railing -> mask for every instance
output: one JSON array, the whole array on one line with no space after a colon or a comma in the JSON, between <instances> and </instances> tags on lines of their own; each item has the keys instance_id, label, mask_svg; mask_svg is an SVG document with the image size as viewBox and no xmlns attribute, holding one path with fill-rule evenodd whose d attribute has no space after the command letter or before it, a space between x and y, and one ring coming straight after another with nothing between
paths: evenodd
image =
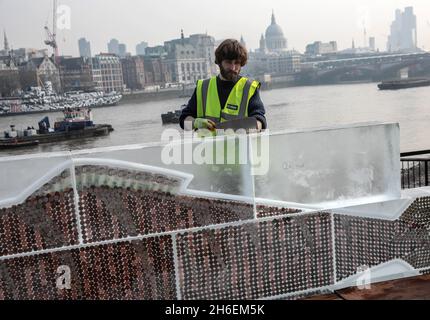
<instances>
[{"instance_id":1,"label":"railing","mask_svg":"<svg viewBox=\"0 0 430 320\"><path fill-rule=\"evenodd\" d=\"M425 151L420 151L404 153L401 154L401 183L402 189L407 189L425 187L430 185L429 173L430 161L430 150L423 150ZM416 157L421 156L423 157Z\"/></svg>"}]
</instances>

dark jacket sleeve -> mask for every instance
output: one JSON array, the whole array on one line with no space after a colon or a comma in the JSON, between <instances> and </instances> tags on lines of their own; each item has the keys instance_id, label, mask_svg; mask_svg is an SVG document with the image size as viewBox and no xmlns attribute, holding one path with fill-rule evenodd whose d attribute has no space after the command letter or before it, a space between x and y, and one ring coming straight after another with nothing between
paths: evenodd
<instances>
[{"instance_id":1,"label":"dark jacket sleeve","mask_svg":"<svg viewBox=\"0 0 430 320\"><path fill-rule=\"evenodd\" d=\"M191 117L196 118L197 116L197 102L196 89L195 89L193 94L187 105L183 110L182 108L182 113L179 120L181 128L184 129L184 120L189 116L193 116Z\"/></svg>"},{"instance_id":2,"label":"dark jacket sleeve","mask_svg":"<svg viewBox=\"0 0 430 320\"><path fill-rule=\"evenodd\" d=\"M267 121L265 115L265 108L260 96L259 91L258 89L250 100L248 108L248 115L249 117L253 117L260 121L263 125L263 129L267 129Z\"/></svg>"}]
</instances>

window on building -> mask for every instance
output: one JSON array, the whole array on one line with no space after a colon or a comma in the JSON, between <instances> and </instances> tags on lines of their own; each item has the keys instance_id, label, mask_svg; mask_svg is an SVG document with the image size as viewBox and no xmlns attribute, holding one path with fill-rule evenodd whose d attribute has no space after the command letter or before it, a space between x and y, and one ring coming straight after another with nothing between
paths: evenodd
<instances>
[{"instance_id":1,"label":"window on building","mask_svg":"<svg viewBox=\"0 0 430 320\"><path fill-rule=\"evenodd\" d=\"M192 63L192 71L195 71L195 63Z\"/></svg>"}]
</instances>

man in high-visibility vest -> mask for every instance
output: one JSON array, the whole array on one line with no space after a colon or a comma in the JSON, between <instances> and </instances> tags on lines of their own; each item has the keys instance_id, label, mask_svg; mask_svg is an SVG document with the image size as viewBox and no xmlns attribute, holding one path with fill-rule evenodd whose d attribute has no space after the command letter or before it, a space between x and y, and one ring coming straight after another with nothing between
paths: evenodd
<instances>
[{"instance_id":1,"label":"man in high-visibility vest","mask_svg":"<svg viewBox=\"0 0 430 320\"><path fill-rule=\"evenodd\" d=\"M247 78L240 75L241 68L246 65L248 58L248 51L237 40L229 39L221 43L215 53L216 59L215 63L220 67L220 75L206 80L199 80L195 91L186 108L183 109L180 119L180 126L187 131L199 130L199 137L216 135L216 130L223 122L248 118L255 118L256 130L262 130L267 128L264 105L259 94L260 83ZM221 151L223 164L213 164L200 171L198 181L202 183L202 190L210 189L210 191L239 195L249 195L247 189L252 179L249 167L240 164L240 157L239 138L235 138L233 149L225 144ZM235 159L229 164L230 155ZM213 143L207 140L207 144Z\"/></svg>"},{"instance_id":2,"label":"man in high-visibility vest","mask_svg":"<svg viewBox=\"0 0 430 320\"><path fill-rule=\"evenodd\" d=\"M211 131L215 131L218 124L227 121L252 117L256 119L257 129L260 131L267 128L264 105L260 98L259 91L260 83L244 77L240 76L241 68L246 65L248 58L248 53L245 47L240 44L237 40L227 39L220 44L215 53L216 59L215 63L220 67L220 75L206 80L199 80L195 91L186 108L183 109L180 119L180 124L183 129L188 130L192 130L207 129Z\"/></svg>"}]
</instances>

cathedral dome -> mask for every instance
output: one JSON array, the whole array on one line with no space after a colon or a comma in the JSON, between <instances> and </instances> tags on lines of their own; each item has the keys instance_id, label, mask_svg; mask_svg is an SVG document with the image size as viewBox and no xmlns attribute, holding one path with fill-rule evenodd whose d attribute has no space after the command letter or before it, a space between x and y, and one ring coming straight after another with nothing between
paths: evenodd
<instances>
[{"instance_id":1,"label":"cathedral dome","mask_svg":"<svg viewBox=\"0 0 430 320\"><path fill-rule=\"evenodd\" d=\"M274 14L272 14L272 22L270 26L266 29L266 33L265 34L267 40L267 38L282 37L283 39L284 35L284 34L281 27L276 23L276 20Z\"/></svg>"},{"instance_id":2,"label":"cathedral dome","mask_svg":"<svg viewBox=\"0 0 430 320\"><path fill-rule=\"evenodd\" d=\"M272 13L272 19L271 24L266 30L266 34L265 32L266 40L265 38L267 50L270 52L278 52L283 51L287 49L287 40L284 36L284 34L281 27L276 23L276 21L274 13Z\"/></svg>"}]
</instances>

